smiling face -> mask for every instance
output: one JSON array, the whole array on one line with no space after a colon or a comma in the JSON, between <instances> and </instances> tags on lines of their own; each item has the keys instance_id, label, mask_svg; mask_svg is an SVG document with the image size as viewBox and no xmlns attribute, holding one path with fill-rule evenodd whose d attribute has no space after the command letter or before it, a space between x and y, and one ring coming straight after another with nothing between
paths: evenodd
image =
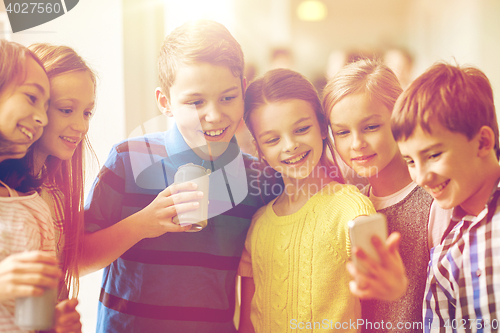
<instances>
[{"instance_id":1,"label":"smiling face","mask_svg":"<svg viewBox=\"0 0 500 333\"><path fill-rule=\"evenodd\" d=\"M33 59L33 58L28 57L26 61L26 77L23 83L14 82L7 86L0 95L0 135L7 146L0 148L1 155L0 160L11 158L22 158L31 144L37 140L41 135L43 131L43 126L47 125L47 110L49 98L49 81L42 67Z\"/></svg>"},{"instance_id":2,"label":"smiling face","mask_svg":"<svg viewBox=\"0 0 500 333\"><path fill-rule=\"evenodd\" d=\"M376 100L371 100L367 94L357 94L344 97L341 101L334 105L330 113L330 122L335 143L335 147L343 160L347 165L354 169L357 174L363 177L374 177L384 169L399 153L397 144L393 137L390 126L390 121L391 113L384 104Z\"/></svg>"},{"instance_id":3,"label":"smiling face","mask_svg":"<svg viewBox=\"0 0 500 333\"><path fill-rule=\"evenodd\" d=\"M303 179L308 177L319 162L323 152L323 136L317 119L315 111L307 101L293 99L282 102L267 104L253 111L250 116L250 120L259 150L263 157L272 168L282 173L284 178Z\"/></svg>"},{"instance_id":4,"label":"smiling face","mask_svg":"<svg viewBox=\"0 0 500 333\"><path fill-rule=\"evenodd\" d=\"M182 64L177 70L175 81L170 89L170 99L166 98L162 93L157 90L157 99L161 109L168 115L174 117L177 125L187 144L192 148L202 147L202 152L195 150L203 159L208 156L217 157L225 151L237 128L242 119L244 107L243 100L243 89L241 79L235 76L228 67L214 65L207 63Z\"/></svg>"},{"instance_id":5,"label":"smiling face","mask_svg":"<svg viewBox=\"0 0 500 333\"><path fill-rule=\"evenodd\" d=\"M449 131L437 122L431 122L430 127L432 134L424 132L419 125L407 140L398 142L402 154L408 165L411 178L430 193L442 208L449 209L459 205L467 211L468 202L474 200L474 196L480 189L481 183L478 179L478 170L481 170L481 161L478 157L478 148L481 144L474 138L470 140L463 134Z\"/></svg>"},{"instance_id":6,"label":"smiling face","mask_svg":"<svg viewBox=\"0 0 500 333\"><path fill-rule=\"evenodd\" d=\"M37 152L45 157L51 155L63 160L71 159L76 148L82 140L87 132L95 101L94 84L88 71L78 71L61 74L56 76L51 79L51 101L48 113L49 123L40 139L37 143Z\"/></svg>"}]
</instances>

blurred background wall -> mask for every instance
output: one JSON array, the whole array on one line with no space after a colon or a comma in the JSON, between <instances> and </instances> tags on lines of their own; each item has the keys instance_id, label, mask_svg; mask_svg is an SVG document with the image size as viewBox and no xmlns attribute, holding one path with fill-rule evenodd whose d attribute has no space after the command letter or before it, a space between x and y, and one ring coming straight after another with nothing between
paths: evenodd
<instances>
[{"instance_id":1,"label":"blurred background wall","mask_svg":"<svg viewBox=\"0 0 500 333\"><path fill-rule=\"evenodd\" d=\"M156 56L164 36L187 20L202 18L214 19L226 25L243 47L250 76L259 75L276 66L289 67L307 76L320 91L328 76L334 74L345 62L362 57L386 58L388 62L401 76L402 82L405 86L433 63L439 60L475 65L485 72L497 92L500 85L500 67L496 62L500 54L500 2L495 0L341 0L164 0L123 0L124 32L130 31L135 33L124 33L125 78L132 77L135 83L126 82L126 89L131 84L138 87L126 92L126 108L132 105L147 105L140 115L127 111L126 125L128 134L141 122L158 115L151 95L154 87L158 84L156 70ZM274 52L278 55L276 61L271 60ZM497 105L500 97L495 93Z\"/></svg>"},{"instance_id":2,"label":"blurred background wall","mask_svg":"<svg viewBox=\"0 0 500 333\"><path fill-rule=\"evenodd\" d=\"M484 71L493 85L497 109L500 101L500 1L496 0L181 0L87 0L79 2L75 8L60 18L29 30L12 35L0 0L0 36L26 45L36 42L48 42L72 46L99 72L97 111L91 125L90 137L102 166L112 145L134 133L145 123L159 115L154 98L154 89L158 84L156 61L159 48L166 34L187 20L202 18L212 19L224 23L241 44L249 66L247 76L259 75L273 67L290 67L307 76L320 90L325 83L328 75L332 75L347 61L361 56L385 58L397 71L405 86L437 60L455 61L460 64L472 64ZM84 332L94 332L100 277L99 272L83 278L80 296ZM167 123L152 121L157 130L163 130ZM94 166L88 178L93 179L98 171Z\"/></svg>"}]
</instances>

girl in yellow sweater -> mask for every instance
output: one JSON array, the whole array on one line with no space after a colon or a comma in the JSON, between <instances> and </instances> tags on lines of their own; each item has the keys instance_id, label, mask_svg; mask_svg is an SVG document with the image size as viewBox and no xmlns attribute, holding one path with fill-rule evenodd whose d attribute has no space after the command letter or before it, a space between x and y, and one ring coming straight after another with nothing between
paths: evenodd
<instances>
[{"instance_id":1,"label":"girl in yellow sweater","mask_svg":"<svg viewBox=\"0 0 500 333\"><path fill-rule=\"evenodd\" d=\"M350 256L350 244L347 222L360 215L367 215L375 213L372 203L352 185L344 185L337 165L329 160L332 151L327 129L327 122L322 113L321 104L316 91L310 82L300 74L287 69L277 69L268 72L261 78L253 82L246 91L244 119L254 138L258 154L270 167L283 176L283 187L279 196L255 214L245 243L245 248L239 267L239 273L242 277L242 296L240 332L294 332L298 329L323 332L338 330L349 332L357 332L356 320L361 317L359 300L349 292L349 275L346 269L346 262ZM274 187L263 190L278 191Z\"/></svg>"}]
</instances>

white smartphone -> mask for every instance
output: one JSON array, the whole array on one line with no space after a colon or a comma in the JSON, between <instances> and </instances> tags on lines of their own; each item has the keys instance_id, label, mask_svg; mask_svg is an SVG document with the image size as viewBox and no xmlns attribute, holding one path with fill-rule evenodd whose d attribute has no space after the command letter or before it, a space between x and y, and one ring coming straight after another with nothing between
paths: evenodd
<instances>
[{"instance_id":1,"label":"white smartphone","mask_svg":"<svg viewBox=\"0 0 500 333\"><path fill-rule=\"evenodd\" d=\"M377 252L372 244L371 240L374 235L378 236L384 243L387 238L387 221L385 215L379 213L367 216L359 216L348 222L350 234L351 248L358 247L362 249L366 254L378 262L381 262ZM354 263L361 272L366 272L366 270L357 259L356 256L352 255L352 259Z\"/></svg>"}]
</instances>

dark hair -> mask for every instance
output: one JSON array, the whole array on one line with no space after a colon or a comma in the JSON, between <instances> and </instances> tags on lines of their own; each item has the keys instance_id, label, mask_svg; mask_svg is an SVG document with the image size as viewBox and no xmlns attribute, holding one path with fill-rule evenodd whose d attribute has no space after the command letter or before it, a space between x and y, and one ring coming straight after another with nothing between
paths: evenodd
<instances>
[{"instance_id":1,"label":"dark hair","mask_svg":"<svg viewBox=\"0 0 500 333\"><path fill-rule=\"evenodd\" d=\"M436 63L414 81L410 85L397 100L391 120L391 126L394 137L398 141L403 141L410 137L418 125L425 131L431 135L430 123L437 119L442 126L453 132L462 133L470 140L477 134L482 126L488 126L493 130L495 137L495 144L494 148L498 159L499 155L499 133L493 97L493 92L489 80L481 70L468 66L456 66L445 63Z\"/></svg>"},{"instance_id":2,"label":"dark hair","mask_svg":"<svg viewBox=\"0 0 500 333\"><path fill-rule=\"evenodd\" d=\"M0 163L0 179L11 188L15 189L17 191L26 193L34 191L39 189L43 182L43 180L32 173L34 163L32 151L34 147L30 147L24 157L20 159L9 159Z\"/></svg>"}]
</instances>

